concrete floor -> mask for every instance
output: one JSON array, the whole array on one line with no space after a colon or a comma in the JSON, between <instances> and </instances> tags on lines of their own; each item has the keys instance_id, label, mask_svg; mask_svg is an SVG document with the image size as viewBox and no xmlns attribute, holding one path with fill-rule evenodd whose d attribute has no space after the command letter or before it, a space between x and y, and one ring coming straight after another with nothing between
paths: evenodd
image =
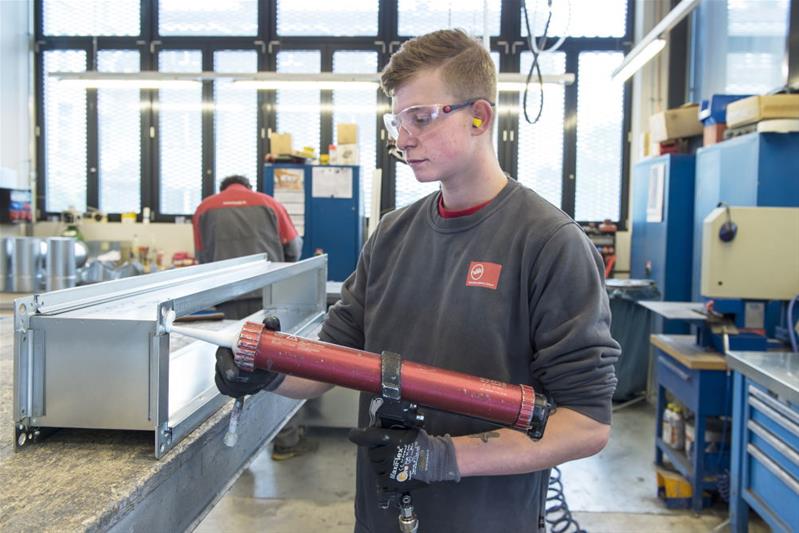
<instances>
[{"instance_id":1,"label":"concrete floor","mask_svg":"<svg viewBox=\"0 0 799 533\"><path fill-rule=\"evenodd\" d=\"M268 447L263 449L196 529L197 533L267 531L277 533L299 533L304 531L349 532L353 530L354 465L355 449L346 438L346 430L312 429L308 435L320 443L317 453L283 462L272 462ZM720 504L697 515L689 511L670 511L657 499L654 465L654 408L643 402L615 412L613 430L609 445L597 456L566 464L561 467L567 501L581 527L591 533L614 532L694 532L725 531L726 506ZM750 532L767 532L768 528L759 521L752 521Z\"/></svg>"}]
</instances>

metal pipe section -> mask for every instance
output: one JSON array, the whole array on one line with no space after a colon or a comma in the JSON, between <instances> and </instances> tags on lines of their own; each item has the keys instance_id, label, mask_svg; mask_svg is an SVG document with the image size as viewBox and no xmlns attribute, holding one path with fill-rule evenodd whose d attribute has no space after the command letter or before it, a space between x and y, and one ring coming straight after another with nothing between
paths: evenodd
<instances>
[{"instance_id":1,"label":"metal pipe section","mask_svg":"<svg viewBox=\"0 0 799 533\"><path fill-rule=\"evenodd\" d=\"M74 287L77 281L76 262L76 239L69 237L51 237L47 239L46 268L46 291L50 291Z\"/></svg>"},{"instance_id":2,"label":"metal pipe section","mask_svg":"<svg viewBox=\"0 0 799 533\"><path fill-rule=\"evenodd\" d=\"M260 369L282 373L376 394L381 393L381 358L378 354L266 330L259 324L249 322L244 325L239 338L235 359L238 366L245 370ZM403 360L400 373L401 398L435 409L478 418L525 431L531 429L536 394L528 385L511 384Z\"/></svg>"}]
</instances>

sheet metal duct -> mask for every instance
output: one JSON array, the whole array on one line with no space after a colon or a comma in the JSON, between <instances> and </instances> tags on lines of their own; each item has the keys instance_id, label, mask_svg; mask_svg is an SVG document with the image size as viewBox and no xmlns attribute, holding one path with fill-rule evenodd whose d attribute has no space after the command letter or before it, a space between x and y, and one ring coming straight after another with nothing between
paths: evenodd
<instances>
[{"instance_id":1,"label":"sheet metal duct","mask_svg":"<svg viewBox=\"0 0 799 533\"><path fill-rule=\"evenodd\" d=\"M325 288L327 256L321 256L294 263L270 263L263 254L18 298L14 303L14 412L17 448L28 445L32 436L46 433L46 429L62 427L154 431L155 456L160 457L226 402L213 383L216 346L197 340L181 347L172 347L162 319L172 310L178 318L258 289L262 294L264 308L279 316L287 331L301 336L322 322L326 304ZM235 331L241 328L241 322L225 322L222 326Z\"/></svg>"}]
</instances>

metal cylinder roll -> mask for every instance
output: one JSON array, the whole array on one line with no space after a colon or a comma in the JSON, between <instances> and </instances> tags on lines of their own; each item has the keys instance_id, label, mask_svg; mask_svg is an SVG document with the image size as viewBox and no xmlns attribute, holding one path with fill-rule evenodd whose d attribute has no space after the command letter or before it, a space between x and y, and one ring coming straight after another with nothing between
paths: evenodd
<instances>
[{"instance_id":1,"label":"metal cylinder roll","mask_svg":"<svg viewBox=\"0 0 799 533\"><path fill-rule=\"evenodd\" d=\"M44 256L42 239L31 237L7 237L2 240L2 250L0 250L0 260L2 264L1 270L3 278L4 290L8 292L31 293L40 290L41 273Z\"/></svg>"},{"instance_id":2,"label":"metal cylinder roll","mask_svg":"<svg viewBox=\"0 0 799 533\"><path fill-rule=\"evenodd\" d=\"M241 331L236 351L236 364L247 371L257 368L328 383L375 394L381 393L381 358L378 354L266 330L259 324L248 322ZM521 430L530 430L536 393L527 385L511 384L403 360L400 373L401 398L418 404L448 412L474 417Z\"/></svg>"},{"instance_id":3,"label":"metal cylinder roll","mask_svg":"<svg viewBox=\"0 0 799 533\"><path fill-rule=\"evenodd\" d=\"M46 290L50 291L74 287L77 280L76 268L75 239L70 237L49 237L47 241L46 270Z\"/></svg>"}]
</instances>

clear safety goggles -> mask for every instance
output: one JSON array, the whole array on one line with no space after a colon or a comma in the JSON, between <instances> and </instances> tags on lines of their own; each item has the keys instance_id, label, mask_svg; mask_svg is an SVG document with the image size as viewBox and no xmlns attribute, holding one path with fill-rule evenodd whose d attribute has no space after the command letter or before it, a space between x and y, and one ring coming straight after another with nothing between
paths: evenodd
<instances>
[{"instance_id":1,"label":"clear safety goggles","mask_svg":"<svg viewBox=\"0 0 799 533\"><path fill-rule=\"evenodd\" d=\"M461 103L443 105L440 104L411 106L405 109L396 114L388 113L384 114L383 120L390 139L398 140L400 128L404 129L407 133L414 136L418 136L440 119L455 111L471 106L481 98L469 100ZM489 102L492 106L495 104Z\"/></svg>"}]
</instances>

